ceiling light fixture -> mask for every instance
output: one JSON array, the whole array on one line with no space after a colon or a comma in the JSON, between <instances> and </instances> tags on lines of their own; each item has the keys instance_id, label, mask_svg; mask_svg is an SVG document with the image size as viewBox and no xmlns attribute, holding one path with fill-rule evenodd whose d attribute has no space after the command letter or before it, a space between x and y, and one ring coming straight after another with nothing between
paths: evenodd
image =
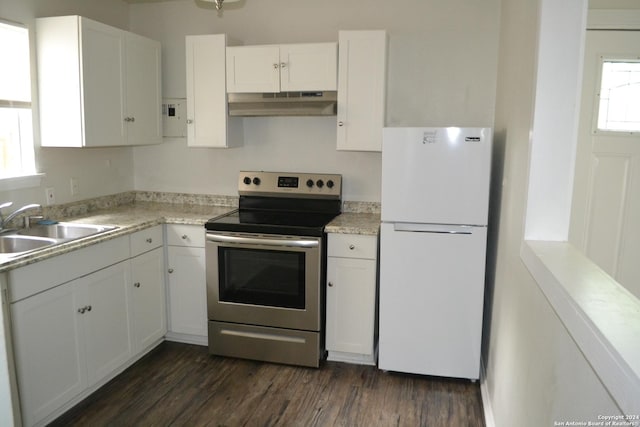
<instances>
[{"instance_id":1,"label":"ceiling light fixture","mask_svg":"<svg viewBox=\"0 0 640 427\"><path fill-rule=\"evenodd\" d=\"M203 1L211 3L214 3L216 7L216 10L222 10L223 6L223 4L238 2L240 0L201 0Z\"/></svg>"}]
</instances>

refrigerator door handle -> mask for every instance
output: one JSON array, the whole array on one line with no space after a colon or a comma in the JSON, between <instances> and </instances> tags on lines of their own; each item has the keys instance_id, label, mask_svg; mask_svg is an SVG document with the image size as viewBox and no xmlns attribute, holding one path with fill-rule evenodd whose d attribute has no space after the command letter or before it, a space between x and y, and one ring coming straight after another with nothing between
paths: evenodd
<instances>
[{"instance_id":1,"label":"refrigerator door handle","mask_svg":"<svg viewBox=\"0 0 640 427\"><path fill-rule=\"evenodd\" d=\"M447 234L468 235L472 235L474 232L474 226L458 225L428 224L412 223L394 223L394 231L403 232L413 232L430 233Z\"/></svg>"}]
</instances>

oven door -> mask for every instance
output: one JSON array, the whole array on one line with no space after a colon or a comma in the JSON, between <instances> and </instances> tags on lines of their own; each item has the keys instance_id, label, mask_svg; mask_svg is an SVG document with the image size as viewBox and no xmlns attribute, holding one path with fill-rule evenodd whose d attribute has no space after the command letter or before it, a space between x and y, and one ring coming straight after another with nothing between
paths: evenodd
<instances>
[{"instance_id":1,"label":"oven door","mask_svg":"<svg viewBox=\"0 0 640 427\"><path fill-rule=\"evenodd\" d=\"M321 326L320 295L322 238L308 237L214 232L208 231L206 235L206 258L208 314L209 320L313 331L319 331Z\"/></svg>"}]
</instances>

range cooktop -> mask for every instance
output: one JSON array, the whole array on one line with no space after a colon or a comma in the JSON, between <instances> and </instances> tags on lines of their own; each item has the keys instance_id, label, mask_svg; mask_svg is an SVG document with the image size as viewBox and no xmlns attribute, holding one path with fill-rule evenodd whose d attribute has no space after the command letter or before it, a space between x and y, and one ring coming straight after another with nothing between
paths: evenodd
<instances>
[{"instance_id":1,"label":"range cooktop","mask_svg":"<svg viewBox=\"0 0 640 427\"><path fill-rule=\"evenodd\" d=\"M238 210L210 219L205 225L206 230L217 231L257 233L303 236L323 236L324 226L341 212L341 176L333 174L322 174L267 172L243 172L239 174L238 184L240 197Z\"/></svg>"}]
</instances>

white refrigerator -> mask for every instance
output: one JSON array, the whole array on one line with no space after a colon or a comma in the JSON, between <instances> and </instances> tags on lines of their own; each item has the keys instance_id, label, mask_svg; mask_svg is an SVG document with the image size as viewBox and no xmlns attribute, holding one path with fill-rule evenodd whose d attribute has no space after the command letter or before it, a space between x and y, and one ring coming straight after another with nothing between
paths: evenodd
<instances>
[{"instance_id":1,"label":"white refrigerator","mask_svg":"<svg viewBox=\"0 0 640 427\"><path fill-rule=\"evenodd\" d=\"M491 158L492 132L491 128L387 128L383 129L380 259L379 330L379 368L384 370L438 376L474 379L479 379L485 272L485 263Z\"/></svg>"}]
</instances>

